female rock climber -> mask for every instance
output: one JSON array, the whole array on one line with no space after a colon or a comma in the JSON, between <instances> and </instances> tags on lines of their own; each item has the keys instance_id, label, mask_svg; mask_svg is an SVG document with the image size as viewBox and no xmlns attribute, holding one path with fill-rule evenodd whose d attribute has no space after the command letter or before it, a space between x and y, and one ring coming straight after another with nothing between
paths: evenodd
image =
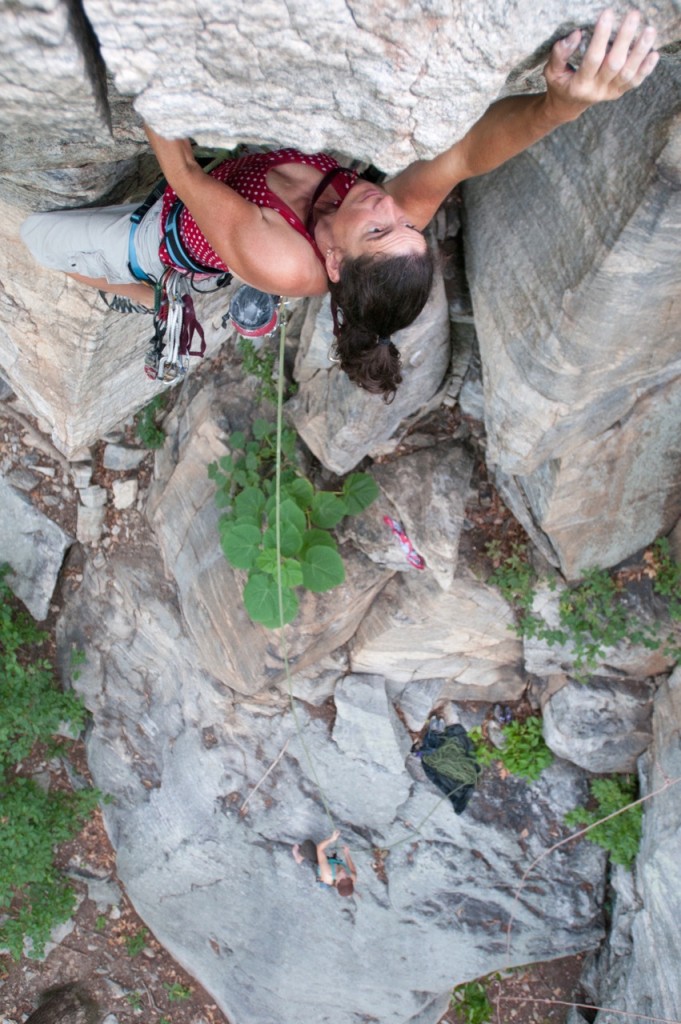
<instances>
[{"instance_id":1,"label":"female rock climber","mask_svg":"<svg viewBox=\"0 0 681 1024\"><path fill-rule=\"evenodd\" d=\"M641 29L639 12L628 12L611 45L615 14L608 8L600 16L578 71L569 65L583 35L578 29L554 45L544 72L548 88L544 94L507 97L493 104L461 140L433 160L417 160L382 187L359 178L325 154L306 155L291 149L253 154L221 164L206 175L195 159L189 141L164 139L147 127L148 136L169 186L137 227L132 260L148 278L156 279L168 265L187 270L193 264L215 274L229 270L255 288L275 294L310 296L331 292L336 354L342 368L356 384L390 401L401 379L400 354L390 336L411 323L424 307L432 284L433 262L422 232L448 193L461 181L492 170L594 104L615 99L641 84L657 64L653 27ZM25 221L21 235L38 261L51 268L64 270L79 281L150 307L154 292L128 269L131 206L37 214ZM171 244L168 220L178 214Z\"/></svg>"},{"instance_id":2,"label":"female rock climber","mask_svg":"<svg viewBox=\"0 0 681 1024\"><path fill-rule=\"evenodd\" d=\"M341 833L335 829L331 836L316 845L312 839L307 839L303 843L294 845L292 851L294 858L299 865L305 861L309 862L314 866L318 885L327 888L335 888L340 896L348 896L352 895L357 878L357 873L347 845L343 846L343 859L339 858L335 852L327 854L327 848L339 838Z\"/></svg>"}]
</instances>

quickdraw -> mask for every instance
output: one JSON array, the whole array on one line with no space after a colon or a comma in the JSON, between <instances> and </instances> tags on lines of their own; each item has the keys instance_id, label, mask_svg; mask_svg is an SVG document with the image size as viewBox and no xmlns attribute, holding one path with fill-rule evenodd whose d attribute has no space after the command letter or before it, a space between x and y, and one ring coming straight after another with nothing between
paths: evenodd
<instances>
[{"instance_id":1,"label":"quickdraw","mask_svg":"<svg viewBox=\"0 0 681 1024\"><path fill-rule=\"evenodd\" d=\"M156 296L154 320L155 333L145 359L145 373L149 379L170 383L181 379L188 370L190 356L204 357L206 346L204 331L196 316L193 300L189 292L191 285L187 276L169 268L155 285ZM199 349L190 348L195 334L201 339Z\"/></svg>"},{"instance_id":2,"label":"quickdraw","mask_svg":"<svg viewBox=\"0 0 681 1024\"><path fill-rule=\"evenodd\" d=\"M385 515L382 520L391 530L398 542L406 557L407 562L416 569L423 570L426 564L424 558L417 552L405 531L401 523L393 519L389 516Z\"/></svg>"}]
</instances>

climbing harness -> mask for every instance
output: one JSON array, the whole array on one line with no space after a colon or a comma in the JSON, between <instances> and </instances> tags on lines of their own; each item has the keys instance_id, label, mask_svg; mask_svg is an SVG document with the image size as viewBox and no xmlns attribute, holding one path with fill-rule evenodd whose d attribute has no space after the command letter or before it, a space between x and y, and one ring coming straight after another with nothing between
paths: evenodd
<instances>
[{"instance_id":1,"label":"climbing harness","mask_svg":"<svg viewBox=\"0 0 681 1024\"><path fill-rule=\"evenodd\" d=\"M162 197L167 187L167 180L162 177L143 202L131 213L128 246L128 266L131 273L137 280L152 285L155 291L154 318L154 334L145 358L145 373L149 379L172 383L182 378L187 371L190 356L203 357L206 347L204 331L197 318L190 289L200 293L217 290L231 283L232 274L202 265L188 253L180 235L179 218L183 208L181 200L177 199L171 208L163 238L171 258L177 266L164 271L158 280L144 271L137 260L135 238L140 223L149 211ZM217 279L210 289L197 288L194 279L196 274ZM221 151L212 161L201 161L207 173L225 158L225 154ZM200 346L197 350L190 347L195 334L199 334Z\"/></svg>"}]
</instances>

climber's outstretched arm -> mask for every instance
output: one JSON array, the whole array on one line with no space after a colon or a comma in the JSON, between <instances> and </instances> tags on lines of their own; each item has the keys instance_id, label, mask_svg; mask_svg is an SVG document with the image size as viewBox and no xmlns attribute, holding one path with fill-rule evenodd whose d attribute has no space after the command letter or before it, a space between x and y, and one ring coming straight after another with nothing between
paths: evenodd
<instances>
[{"instance_id":1,"label":"climber's outstretched arm","mask_svg":"<svg viewBox=\"0 0 681 1024\"><path fill-rule=\"evenodd\" d=\"M508 97L492 105L461 140L433 160L415 162L385 186L399 205L406 209L419 228L425 226L452 188L461 181L490 171L527 148L559 126L575 119L591 105L615 99L641 84L657 65L659 55L652 50L656 30L648 26L637 35L641 18L637 10L627 14L611 46L609 42L614 23L613 10L607 9L600 15L579 70L573 71L568 62L581 41L581 30L576 30L553 46L550 59L544 70L548 91L537 95Z\"/></svg>"}]
</instances>

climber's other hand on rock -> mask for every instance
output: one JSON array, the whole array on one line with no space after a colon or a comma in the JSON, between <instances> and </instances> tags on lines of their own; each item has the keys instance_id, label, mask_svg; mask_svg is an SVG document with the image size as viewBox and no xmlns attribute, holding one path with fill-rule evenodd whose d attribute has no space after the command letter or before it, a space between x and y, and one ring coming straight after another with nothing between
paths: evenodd
<instances>
[{"instance_id":1,"label":"climber's other hand on rock","mask_svg":"<svg viewBox=\"0 0 681 1024\"><path fill-rule=\"evenodd\" d=\"M593 104L617 99L626 92L640 85L656 66L660 55L653 48L656 32L652 25L640 29L641 17L638 11L630 11L624 19L611 45L610 40L615 23L613 9L607 8L599 17L578 71L573 69L569 61L578 49L582 36L581 31L577 29L553 46L550 59L544 71L547 83L547 100L562 120L572 120Z\"/></svg>"}]
</instances>

